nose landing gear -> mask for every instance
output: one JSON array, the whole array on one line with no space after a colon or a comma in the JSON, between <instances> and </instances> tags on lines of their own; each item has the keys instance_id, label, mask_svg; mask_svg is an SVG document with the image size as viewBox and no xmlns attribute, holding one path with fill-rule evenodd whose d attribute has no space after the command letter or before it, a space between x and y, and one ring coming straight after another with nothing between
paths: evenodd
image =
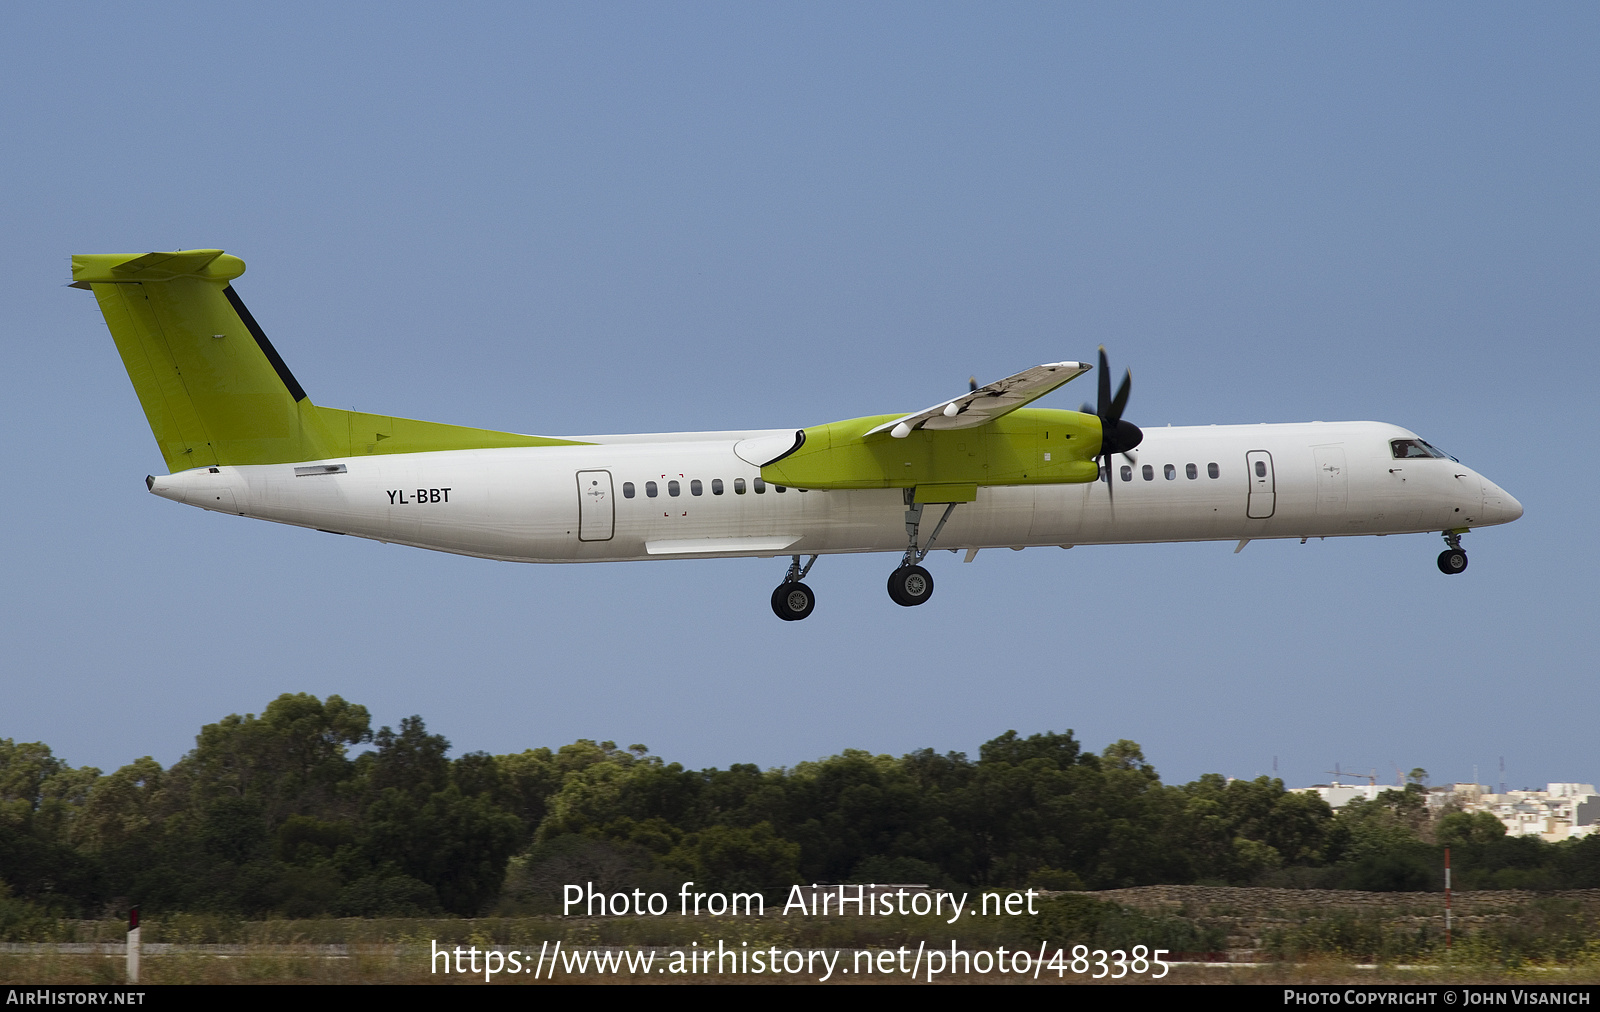
<instances>
[{"instance_id":1,"label":"nose landing gear","mask_svg":"<svg viewBox=\"0 0 1600 1012\"><path fill-rule=\"evenodd\" d=\"M1457 529L1443 532L1443 538L1449 547L1438 556L1437 563L1439 570L1448 575L1454 575L1462 572L1467 568L1468 559L1460 544L1460 535L1466 531Z\"/></svg>"}]
</instances>

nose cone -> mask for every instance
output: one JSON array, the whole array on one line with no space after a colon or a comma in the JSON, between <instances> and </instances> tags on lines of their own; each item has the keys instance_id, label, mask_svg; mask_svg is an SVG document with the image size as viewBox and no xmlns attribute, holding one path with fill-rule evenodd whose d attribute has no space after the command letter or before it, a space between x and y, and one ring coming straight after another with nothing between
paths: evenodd
<instances>
[{"instance_id":1,"label":"nose cone","mask_svg":"<svg viewBox=\"0 0 1600 1012\"><path fill-rule=\"evenodd\" d=\"M1483 498L1483 515L1481 519L1481 525L1491 525L1508 523L1521 517L1524 511L1520 502L1488 479L1481 477Z\"/></svg>"}]
</instances>

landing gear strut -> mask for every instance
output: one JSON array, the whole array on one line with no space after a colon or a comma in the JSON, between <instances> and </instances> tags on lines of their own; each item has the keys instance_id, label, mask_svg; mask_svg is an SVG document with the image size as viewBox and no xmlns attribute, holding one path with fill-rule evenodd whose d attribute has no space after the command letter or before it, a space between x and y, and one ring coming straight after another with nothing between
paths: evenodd
<instances>
[{"instance_id":1,"label":"landing gear strut","mask_svg":"<svg viewBox=\"0 0 1600 1012\"><path fill-rule=\"evenodd\" d=\"M924 504L914 502L914 489L905 489L904 493L906 508L905 517L908 545L900 566L890 574L888 581L888 594L895 603L907 607L919 605L931 598L934 584L931 574L919 564L932 549L937 537L955 509L956 503L947 504L943 514L924 545L919 546L918 539Z\"/></svg>"},{"instance_id":2,"label":"landing gear strut","mask_svg":"<svg viewBox=\"0 0 1600 1012\"><path fill-rule=\"evenodd\" d=\"M1449 548L1438 556L1437 563L1439 570L1448 575L1454 575L1464 571L1468 564L1468 559L1460 544L1460 535L1465 532L1461 530L1449 530L1441 534Z\"/></svg>"},{"instance_id":3,"label":"landing gear strut","mask_svg":"<svg viewBox=\"0 0 1600 1012\"><path fill-rule=\"evenodd\" d=\"M777 617L786 621L799 621L809 616L815 608L815 596L811 589L801 581L817 559L813 554L802 569L800 562L800 555L794 555L783 583L774 590L771 599L772 608Z\"/></svg>"}]
</instances>

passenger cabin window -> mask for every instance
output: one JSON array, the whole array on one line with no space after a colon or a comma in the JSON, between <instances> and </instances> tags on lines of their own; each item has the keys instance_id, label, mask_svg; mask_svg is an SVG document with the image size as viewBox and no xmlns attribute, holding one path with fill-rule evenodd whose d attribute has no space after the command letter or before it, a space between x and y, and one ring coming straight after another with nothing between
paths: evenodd
<instances>
[{"instance_id":1,"label":"passenger cabin window","mask_svg":"<svg viewBox=\"0 0 1600 1012\"><path fill-rule=\"evenodd\" d=\"M690 481L690 491L693 496L701 496L703 493L703 486L701 480L695 479Z\"/></svg>"},{"instance_id":2,"label":"passenger cabin window","mask_svg":"<svg viewBox=\"0 0 1600 1012\"><path fill-rule=\"evenodd\" d=\"M1121 480L1128 482L1132 480L1133 474L1132 467L1128 465L1123 465L1120 469Z\"/></svg>"},{"instance_id":3,"label":"passenger cabin window","mask_svg":"<svg viewBox=\"0 0 1600 1012\"><path fill-rule=\"evenodd\" d=\"M1214 462L1207 464L1207 471L1210 478L1217 479L1220 473L1218 464Z\"/></svg>"},{"instance_id":4,"label":"passenger cabin window","mask_svg":"<svg viewBox=\"0 0 1600 1012\"><path fill-rule=\"evenodd\" d=\"M656 498L658 494L658 487L656 481L647 481L645 485L646 493L647 497Z\"/></svg>"},{"instance_id":5,"label":"passenger cabin window","mask_svg":"<svg viewBox=\"0 0 1600 1012\"><path fill-rule=\"evenodd\" d=\"M1169 464L1164 465L1163 471L1164 477L1168 480L1174 480L1177 474L1175 465L1169 463Z\"/></svg>"},{"instance_id":6,"label":"passenger cabin window","mask_svg":"<svg viewBox=\"0 0 1600 1012\"><path fill-rule=\"evenodd\" d=\"M1265 462L1259 460L1254 463L1254 469L1257 477L1264 478L1267 476L1267 470Z\"/></svg>"},{"instance_id":7,"label":"passenger cabin window","mask_svg":"<svg viewBox=\"0 0 1600 1012\"><path fill-rule=\"evenodd\" d=\"M1193 463L1186 464L1185 472L1188 479L1193 480L1198 478L1198 470L1197 465Z\"/></svg>"},{"instance_id":8,"label":"passenger cabin window","mask_svg":"<svg viewBox=\"0 0 1600 1012\"><path fill-rule=\"evenodd\" d=\"M736 478L734 481L734 490L736 494L741 495L747 493L745 478Z\"/></svg>"},{"instance_id":9,"label":"passenger cabin window","mask_svg":"<svg viewBox=\"0 0 1600 1012\"><path fill-rule=\"evenodd\" d=\"M767 486L764 479L760 477L755 477L752 482L755 493L760 494L765 494Z\"/></svg>"},{"instance_id":10,"label":"passenger cabin window","mask_svg":"<svg viewBox=\"0 0 1600 1012\"><path fill-rule=\"evenodd\" d=\"M623 482L623 491L624 497L630 499L635 497L635 485L631 482Z\"/></svg>"},{"instance_id":11,"label":"passenger cabin window","mask_svg":"<svg viewBox=\"0 0 1600 1012\"><path fill-rule=\"evenodd\" d=\"M784 493L787 491L787 487L780 485L772 485L772 487L776 493Z\"/></svg>"},{"instance_id":12,"label":"passenger cabin window","mask_svg":"<svg viewBox=\"0 0 1600 1012\"><path fill-rule=\"evenodd\" d=\"M711 485L713 495L724 495L724 484L721 478L717 479L713 479Z\"/></svg>"},{"instance_id":13,"label":"passenger cabin window","mask_svg":"<svg viewBox=\"0 0 1600 1012\"><path fill-rule=\"evenodd\" d=\"M681 492L681 486L679 481L675 480L669 480L668 487L669 496L674 497L680 496Z\"/></svg>"},{"instance_id":14,"label":"passenger cabin window","mask_svg":"<svg viewBox=\"0 0 1600 1012\"><path fill-rule=\"evenodd\" d=\"M1154 480L1154 470L1152 465L1146 464L1141 467L1143 480L1150 481Z\"/></svg>"}]
</instances>

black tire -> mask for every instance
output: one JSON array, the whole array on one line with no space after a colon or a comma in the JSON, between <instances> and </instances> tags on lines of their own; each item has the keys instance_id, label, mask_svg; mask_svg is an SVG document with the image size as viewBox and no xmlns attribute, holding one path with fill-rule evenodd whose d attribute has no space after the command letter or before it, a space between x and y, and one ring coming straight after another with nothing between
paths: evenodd
<instances>
[{"instance_id":1,"label":"black tire","mask_svg":"<svg viewBox=\"0 0 1600 1012\"><path fill-rule=\"evenodd\" d=\"M1448 575L1454 575L1462 572L1467 568L1468 560L1465 552L1458 549L1447 549L1438 556L1437 562L1439 570Z\"/></svg>"},{"instance_id":2,"label":"black tire","mask_svg":"<svg viewBox=\"0 0 1600 1012\"><path fill-rule=\"evenodd\" d=\"M785 582L775 589L771 598L772 608L777 617L786 621L799 621L809 616L815 608L815 595L805 584L797 582Z\"/></svg>"},{"instance_id":3,"label":"black tire","mask_svg":"<svg viewBox=\"0 0 1600 1012\"><path fill-rule=\"evenodd\" d=\"M922 567L913 565L900 567L891 573L888 580L888 594L894 602L905 607L917 606L924 603L931 597L934 587L934 582L930 573Z\"/></svg>"}]
</instances>

